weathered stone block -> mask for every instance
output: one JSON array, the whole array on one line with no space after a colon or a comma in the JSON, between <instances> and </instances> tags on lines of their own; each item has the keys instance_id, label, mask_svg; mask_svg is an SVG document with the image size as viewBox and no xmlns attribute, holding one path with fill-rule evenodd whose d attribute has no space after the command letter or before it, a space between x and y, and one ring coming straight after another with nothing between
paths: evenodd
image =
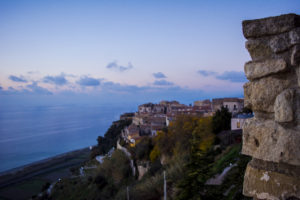
<instances>
[{"instance_id":1,"label":"weathered stone block","mask_svg":"<svg viewBox=\"0 0 300 200\"><path fill-rule=\"evenodd\" d=\"M272 58L273 51L272 50L269 44L266 40L258 38L259 39L248 39L250 40L246 41L245 46L249 53L253 61L256 61L261 60L267 58Z\"/></svg>"},{"instance_id":2,"label":"weathered stone block","mask_svg":"<svg viewBox=\"0 0 300 200\"><path fill-rule=\"evenodd\" d=\"M289 32L289 34L290 44L292 45L299 44L300 42L300 28L296 28L292 30Z\"/></svg>"},{"instance_id":3,"label":"weathered stone block","mask_svg":"<svg viewBox=\"0 0 300 200\"><path fill-rule=\"evenodd\" d=\"M278 16L274 17L270 17L256 20L246 20L242 22L243 28L243 33L246 39L247 38L255 38L268 35L272 35L281 33L286 32L294 28L299 27L300 27L300 16L295 14L287 14L285 15Z\"/></svg>"},{"instance_id":4,"label":"weathered stone block","mask_svg":"<svg viewBox=\"0 0 300 200\"><path fill-rule=\"evenodd\" d=\"M269 60L262 61L252 62L254 61L247 62L244 67L244 69L246 76L249 80L251 80L263 77L268 75L273 74L284 71L287 69L287 63L282 59L267 59Z\"/></svg>"},{"instance_id":5,"label":"weathered stone block","mask_svg":"<svg viewBox=\"0 0 300 200\"><path fill-rule=\"evenodd\" d=\"M296 76L294 75L290 75L290 79L279 76L275 75L267 77L247 83L244 86L244 101L245 107L253 108L251 109L254 111L258 111L274 113L274 103L277 96L280 93L284 90L292 86L293 84L297 84L296 81Z\"/></svg>"},{"instance_id":6,"label":"weathered stone block","mask_svg":"<svg viewBox=\"0 0 300 200\"><path fill-rule=\"evenodd\" d=\"M242 153L253 157L259 159L267 161L275 162L279 163L280 162L298 166L300 166L300 127L289 128L285 128L272 120L259 120L255 118L246 120L244 124L243 129L243 144Z\"/></svg>"},{"instance_id":7,"label":"weathered stone block","mask_svg":"<svg viewBox=\"0 0 300 200\"><path fill-rule=\"evenodd\" d=\"M289 32L283 33L278 35L266 36L265 37L249 39L246 43L246 47L249 52L251 57L254 61L271 58L278 58L286 57L288 59L288 56L290 56L290 53L287 57L285 56L287 55L283 54L282 53L289 50L295 45L300 44L300 28L296 28L298 29L294 29Z\"/></svg>"},{"instance_id":8,"label":"weathered stone block","mask_svg":"<svg viewBox=\"0 0 300 200\"><path fill-rule=\"evenodd\" d=\"M296 71L297 79L298 85L300 88L300 66L295 69Z\"/></svg>"},{"instance_id":9,"label":"weathered stone block","mask_svg":"<svg viewBox=\"0 0 300 200\"><path fill-rule=\"evenodd\" d=\"M282 58L290 62L290 53L289 51L292 46L290 43L288 46L282 47L276 46L271 44L272 41L266 38L260 38L256 39L249 39L246 43L246 47L253 61L260 61L266 59L271 59L271 58L275 59Z\"/></svg>"},{"instance_id":10,"label":"weathered stone block","mask_svg":"<svg viewBox=\"0 0 300 200\"><path fill-rule=\"evenodd\" d=\"M296 88L298 89L295 89L295 94L293 104L293 108L294 114L293 112L294 116L294 120L299 127L300 125L300 88Z\"/></svg>"},{"instance_id":11,"label":"weathered stone block","mask_svg":"<svg viewBox=\"0 0 300 200\"><path fill-rule=\"evenodd\" d=\"M248 164L245 175L244 180L243 194L246 196L250 196L259 199L278 200L282 200L294 197L300 198L300 181L299 177L291 176L275 172L265 170L257 169Z\"/></svg>"},{"instance_id":12,"label":"weathered stone block","mask_svg":"<svg viewBox=\"0 0 300 200\"><path fill-rule=\"evenodd\" d=\"M252 161L248 164L244 181L244 194L255 199L300 199L300 16L295 14L288 14L275 17L271 17L257 20L249 20L243 22L243 31L244 35L248 40L245 45L250 54L252 61L245 64L245 73L250 82L244 85L244 105L251 108L255 113L255 118L249 119L244 123L243 130L243 142L242 153L253 157Z\"/></svg>"},{"instance_id":13,"label":"weathered stone block","mask_svg":"<svg viewBox=\"0 0 300 200\"><path fill-rule=\"evenodd\" d=\"M296 91L292 89L288 89L286 90L285 90L276 97L274 108L275 117L275 121L280 122L289 122L293 121L293 101L295 92Z\"/></svg>"},{"instance_id":14,"label":"weathered stone block","mask_svg":"<svg viewBox=\"0 0 300 200\"><path fill-rule=\"evenodd\" d=\"M294 66L298 66L299 68L300 64L300 45L295 45L297 46L294 46L292 51L291 58L291 64Z\"/></svg>"},{"instance_id":15,"label":"weathered stone block","mask_svg":"<svg viewBox=\"0 0 300 200\"><path fill-rule=\"evenodd\" d=\"M283 34L272 36L271 37L270 42L269 40L269 44L271 48L274 53L278 53L286 50L291 46L289 38L289 34L287 33L283 33Z\"/></svg>"},{"instance_id":16,"label":"weathered stone block","mask_svg":"<svg viewBox=\"0 0 300 200\"><path fill-rule=\"evenodd\" d=\"M300 170L299 166L292 165L284 163L278 163L267 161L262 160L254 158L248 163L253 167L259 169L261 169L275 172L285 174L291 176L300 177Z\"/></svg>"},{"instance_id":17,"label":"weathered stone block","mask_svg":"<svg viewBox=\"0 0 300 200\"><path fill-rule=\"evenodd\" d=\"M244 92L244 107L250 108L253 109L252 106L250 96L251 98L251 84L250 82L246 82L243 86Z\"/></svg>"}]
</instances>

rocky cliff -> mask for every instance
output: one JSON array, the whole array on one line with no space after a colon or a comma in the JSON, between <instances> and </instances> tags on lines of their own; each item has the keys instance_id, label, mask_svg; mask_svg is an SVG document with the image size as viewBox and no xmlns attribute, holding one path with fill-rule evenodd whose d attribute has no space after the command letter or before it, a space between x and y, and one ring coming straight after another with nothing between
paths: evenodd
<instances>
[{"instance_id":1,"label":"rocky cliff","mask_svg":"<svg viewBox=\"0 0 300 200\"><path fill-rule=\"evenodd\" d=\"M243 193L255 199L300 199L300 16L295 14L288 14L279 16L255 20L251 20L243 21L243 32L246 39L246 47L250 54L252 60L246 63L244 67L245 73L249 82L244 85L245 106L253 109L255 117L246 121L243 130L243 144L242 153L251 156L252 160L248 165L245 174Z\"/></svg>"}]
</instances>

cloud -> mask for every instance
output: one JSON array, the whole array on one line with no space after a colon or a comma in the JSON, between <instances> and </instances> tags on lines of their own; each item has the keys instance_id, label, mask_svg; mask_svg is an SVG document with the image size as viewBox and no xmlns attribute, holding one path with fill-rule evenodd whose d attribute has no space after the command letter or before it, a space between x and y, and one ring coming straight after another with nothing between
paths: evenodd
<instances>
[{"instance_id":1,"label":"cloud","mask_svg":"<svg viewBox=\"0 0 300 200\"><path fill-rule=\"evenodd\" d=\"M90 78L92 77L83 76L85 77L81 77L76 83L82 86L99 86L100 84L100 79Z\"/></svg>"},{"instance_id":2,"label":"cloud","mask_svg":"<svg viewBox=\"0 0 300 200\"><path fill-rule=\"evenodd\" d=\"M217 75L217 73L213 71L204 70L200 70L197 72L203 76L212 76Z\"/></svg>"},{"instance_id":3,"label":"cloud","mask_svg":"<svg viewBox=\"0 0 300 200\"><path fill-rule=\"evenodd\" d=\"M28 85L24 87L25 86L20 86L16 88L10 86L6 89L0 89L0 95L52 95L52 92L51 92L45 88L38 86L38 84L37 82L33 82L33 83Z\"/></svg>"},{"instance_id":4,"label":"cloud","mask_svg":"<svg viewBox=\"0 0 300 200\"><path fill-rule=\"evenodd\" d=\"M158 73L153 73L153 76L158 79L162 78L166 78L166 76L161 72L156 72Z\"/></svg>"},{"instance_id":5,"label":"cloud","mask_svg":"<svg viewBox=\"0 0 300 200\"><path fill-rule=\"evenodd\" d=\"M101 88L102 86L103 91L116 92L118 92L125 93L123 92L135 94L138 92L144 92L152 88L148 86L126 85L122 85L122 84L109 81L106 81L101 83Z\"/></svg>"},{"instance_id":6,"label":"cloud","mask_svg":"<svg viewBox=\"0 0 300 200\"><path fill-rule=\"evenodd\" d=\"M215 77L220 80L227 80L233 82L246 82L247 80L245 75L244 72L240 71L225 71L225 72Z\"/></svg>"},{"instance_id":7,"label":"cloud","mask_svg":"<svg viewBox=\"0 0 300 200\"><path fill-rule=\"evenodd\" d=\"M165 80L156 80L154 83L154 85L161 86L168 86L175 85L173 83Z\"/></svg>"},{"instance_id":8,"label":"cloud","mask_svg":"<svg viewBox=\"0 0 300 200\"><path fill-rule=\"evenodd\" d=\"M41 103L41 99L50 103L64 101L69 102L70 100L76 102L93 102L97 103L101 102L110 103L118 103L119 106L120 99L124 102L132 103L157 102L164 100L177 100L183 103L189 104L198 99L228 97L243 97L243 87L236 87L230 88L230 85L237 85L230 82L225 82L221 88L201 89L191 89L186 87L182 87L175 84L164 79L158 79L152 84L142 86L136 85L130 85L114 82L99 78L94 78L87 76L82 76L77 79L76 84L72 84L71 78L68 85L69 87L62 90L62 86L50 96L51 91L38 85L41 82L34 82L26 86L20 86L16 88L0 88L0 99L6 99L6 103L12 103L13 98L20 103L27 99L28 102ZM79 88L79 86L97 86L92 88L85 87ZM224 79L227 73L223 73L224 77L220 77ZM223 90L227 88L231 89Z\"/></svg>"},{"instance_id":9,"label":"cloud","mask_svg":"<svg viewBox=\"0 0 300 200\"><path fill-rule=\"evenodd\" d=\"M9 78L11 81L18 82L22 82L24 83L29 82L22 76L18 77L13 75L10 75Z\"/></svg>"},{"instance_id":10,"label":"cloud","mask_svg":"<svg viewBox=\"0 0 300 200\"><path fill-rule=\"evenodd\" d=\"M244 72L240 71L226 71L220 74L216 73L218 72L203 70L199 70L198 73L206 77L210 76L214 77L219 80L226 80L232 82L239 83L246 82L247 80L245 76Z\"/></svg>"},{"instance_id":11,"label":"cloud","mask_svg":"<svg viewBox=\"0 0 300 200\"><path fill-rule=\"evenodd\" d=\"M27 73L31 75L34 74L40 74L40 72L36 70L37 71L28 71Z\"/></svg>"},{"instance_id":12,"label":"cloud","mask_svg":"<svg viewBox=\"0 0 300 200\"><path fill-rule=\"evenodd\" d=\"M58 76L46 76L43 78L43 82L48 83L54 84L57 85L61 85L59 86L67 84L68 81L66 79L64 74L62 74Z\"/></svg>"},{"instance_id":13,"label":"cloud","mask_svg":"<svg viewBox=\"0 0 300 200\"><path fill-rule=\"evenodd\" d=\"M127 66L124 66L118 65L116 61L110 63L105 67L108 69L112 69L122 72L129 70L134 67L132 65L130 62L129 62Z\"/></svg>"},{"instance_id":14,"label":"cloud","mask_svg":"<svg viewBox=\"0 0 300 200\"><path fill-rule=\"evenodd\" d=\"M53 93L51 92L45 88L38 86L37 82L33 82L32 84L28 85L27 84L27 88L31 90L31 92L35 94L46 95L50 95Z\"/></svg>"}]
</instances>

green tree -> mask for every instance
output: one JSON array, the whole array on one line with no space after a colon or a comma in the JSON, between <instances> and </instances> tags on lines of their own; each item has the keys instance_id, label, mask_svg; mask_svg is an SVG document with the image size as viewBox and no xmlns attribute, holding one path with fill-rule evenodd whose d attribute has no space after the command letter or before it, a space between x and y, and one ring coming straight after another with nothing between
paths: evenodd
<instances>
[{"instance_id":1,"label":"green tree","mask_svg":"<svg viewBox=\"0 0 300 200\"><path fill-rule=\"evenodd\" d=\"M186 167L186 172L184 175L183 179L179 181L178 188L179 190L176 197L177 200L192 199L202 200L200 190L201 192L203 188L207 179L209 178L210 174L211 165L214 161L214 152L211 150L201 148L201 144L198 143L203 143L202 139L198 136L194 136L191 142L191 146L192 146L190 154L190 160Z\"/></svg>"},{"instance_id":2,"label":"green tree","mask_svg":"<svg viewBox=\"0 0 300 200\"><path fill-rule=\"evenodd\" d=\"M228 108L222 107L221 110L218 110L213 117L212 121L213 127L213 132L216 134L224 130L230 130L231 128L231 119L232 115L231 114L228 110Z\"/></svg>"},{"instance_id":3,"label":"green tree","mask_svg":"<svg viewBox=\"0 0 300 200\"><path fill-rule=\"evenodd\" d=\"M120 120L113 122L113 123L107 131L104 136L98 136L97 140L98 144L96 147L94 147L91 153L91 157L92 159L98 155L105 154L113 147L116 145L117 141L120 136L121 132L125 127L130 125L131 124L131 120Z\"/></svg>"},{"instance_id":4,"label":"green tree","mask_svg":"<svg viewBox=\"0 0 300 200\"><path fill-rule=\"evenodd\" d=\"M253 113L252 109L247 107L244 107L242 111L242 113Z\"/></svg>"},{"instance_id":5,"label":"green tree","mask_svg":"<svg viewBox=\"0 0 300 200\"><path fill-rule=\"evenodd\" d=\"M143 137L140 142L136 144L136 145L132 150L133 154L135 159L140 160L149 160L149 156L153 148L152 139L148 137Z\"/></svg>"}]
</instances>

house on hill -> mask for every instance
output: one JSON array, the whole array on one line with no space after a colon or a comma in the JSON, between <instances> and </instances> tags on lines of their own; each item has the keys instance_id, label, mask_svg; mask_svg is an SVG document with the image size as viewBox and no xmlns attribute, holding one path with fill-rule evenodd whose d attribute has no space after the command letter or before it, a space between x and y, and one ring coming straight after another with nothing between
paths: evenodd
<instances>
[{"instance_id":1,"label":"house on hill","mask_svg":"<svg viewBox=\"0 0 300 200\"><path fill-rule=\"evenodd\" d=\"M251 118L254 116L252 113L247 114L243 113L244 114L238 114L232 117L231 120L231 130L237 130L242 129L244 124L246 120L246 119Z\"/></svg>"},{"instance_id":2,"label":"house on hill","mask_svg":"<svg viewBox=\"0 0 300 200\"><path fill-rule=\"evenodd\" d=\"M132 123L132 125L131 123L128 127L124 127L126 128L122 130L121 135L124 140L132 146L134 146L136 141L139 139L140 139L140 130L138 126Z\"/></svg>"},{"instance_id":3,"label":"house on hill","mask_svg":"<svg viewBox=\"0 0 300 200\"><path fill-rule=\"evenodd\" d=\"M120 120L132 120L135 114L133 113L125 113L121 115L120 116Z\"/></svg>"},{"instance_id":4,"label":"house on hill","mask_svg":"<svg viewBox=\"0 0 300 200\"><path fill-rule=\"evenodd\" d=\"M217 112L216 111L221 109L221 107L224 107L229 109L227 110L233 114L236 114L243 111L244 105L244 99L238 98L217 98L212 100L212 106L213 112Z\"/></svg>"},{"instance_id":5,"label":"house on hill","mask_svg":"<svg viewBox=\"0 0 300 200\"><path fill-rule=\"evenodd\" d=\"M210 106L210 108L212 104L210 100L208 99L204 100L201 101L199 99L198 101L194 101L194 106L201 107L203 106L208 107Z\"/></svg>"},{"instance_id":6,"label":"house on hill","mask_svg":"<svg viewBox=\"0 0 300 200\"><path fill-rule=\"evenodd\" d=\"M147 114L154 113L166 113L166 107L164 105L158 104L148 103L146 104L145 104L138 106L138 113L149 113Z\"/></svg>"}]
</instances>

